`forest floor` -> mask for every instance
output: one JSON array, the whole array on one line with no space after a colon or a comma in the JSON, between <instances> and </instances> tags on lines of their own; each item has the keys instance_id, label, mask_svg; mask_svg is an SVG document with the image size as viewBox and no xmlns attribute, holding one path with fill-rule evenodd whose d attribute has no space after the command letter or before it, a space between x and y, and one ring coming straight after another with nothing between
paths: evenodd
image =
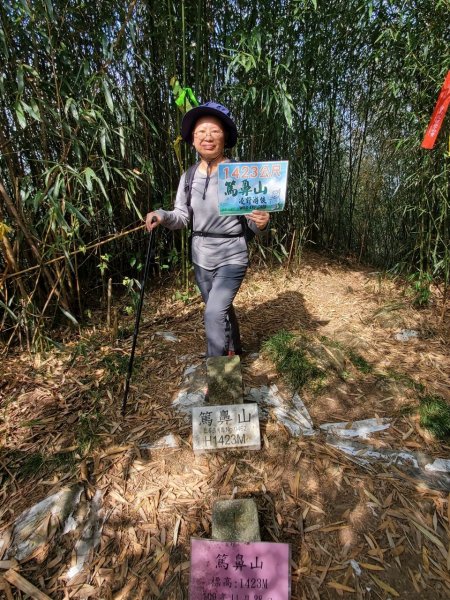
<instances>
[{"instance_id":1,"label":"forest floor","mask_svg":"<svg viewBox=\"0 0 450 600\"><path fill-rule=\"evenodd\" d=\"M313 437L294 437L272 417L262 425L263 443L260 451L229 450L210 454L193 454L190 423L172 407L187 366L201 363L204 344L200 298L182 302L168 284L151 286L145 302L127 414L122 420L120 409L134 323L121 309L118 337L113 343L102 318L44 356L10 351L2 360L0 430L0 596L8 600L29 597L21 590L16 573L53 599L96 598L120 600L153 598L188 599L191 537L210 538L212 505L216 499L252 497L257 503L263 540L291 543L292 599L331 599L335 598L433 600L450 598L450 493L436 491L393 466L378 464L366 467L326 443L323 432ZM390 428L374 436L375 443L384 448L424 452L436 459L448 457L450 448L421 429L417 412L421 396L437 394L450 402L450 325L436 293L427 308L415 310L406 286L360 265L332 260L307 252L295 270L251 268L236 300L246 354L242 359L243 382L248 387L275 384L286 395L290 390L261 349L262 343L281 329L296 333L313 343L326 340L342 350L343 368L327 371L321 379L299 391L316 427L324 423L380 417L392 418ZM83 490L81 502L87 506L96 492L101 489L103 509L100 526L100 542L81 573L69 581L66 572L76 562L75 532L63 535L51 515L39 525L43 540L31 556L17 563L8 551L12 525L21 512L66 486L78 485ZM172 432L179 442L178 448L153 450L143 447ZM404 329L418 331L418 337L399 342L394 335ZM158 334L172 332L175 342Z\"/></svg>"}]
</instances>

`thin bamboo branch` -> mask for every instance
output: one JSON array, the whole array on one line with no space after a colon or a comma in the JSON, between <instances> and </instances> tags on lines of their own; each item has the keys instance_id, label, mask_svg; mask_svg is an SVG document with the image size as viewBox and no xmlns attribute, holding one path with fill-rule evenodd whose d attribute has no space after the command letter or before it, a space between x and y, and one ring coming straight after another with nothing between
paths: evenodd
<instances>
[{"instance_id":1,"label":"thin bamboo branch","mask_svg":"<svg viewBox=\"0 0 450 600\"><path fill-rule=\"evenodd\" d=\"M68 256L73 256L81 253L85 254L89 250L96 249L101 246L115 240L129 235L137 231L145 228L145 223L128 231L123 231L119 234L115 234L102 241L91 244L82 249L75 250L69 253ZM0 285L4 280L14 278L48 265L67 258L67 255L61 255L43 263L40 265L35 265L26 269L7 275L0 280Z\"/></svg>"}]
</instances>

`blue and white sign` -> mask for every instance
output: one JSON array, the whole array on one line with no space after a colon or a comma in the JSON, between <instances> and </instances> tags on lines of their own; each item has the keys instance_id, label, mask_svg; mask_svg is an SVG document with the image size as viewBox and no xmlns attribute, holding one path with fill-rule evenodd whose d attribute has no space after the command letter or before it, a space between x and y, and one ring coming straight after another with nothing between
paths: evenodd
<instances>
[{"instance_id":1,"label":"blue and white sign","mask_svg":"<svg viewBox=\"0 0 450 600\"><path fill-rule=\"evenodd\" d=\"M219 163L218 168L218 176L219 214L223 216L247 214L255 210L262 210L271 212L284 210L286 198L288 167L288 161L271 161L269 162L235 163Z\"/></svg>"}]
</instances>

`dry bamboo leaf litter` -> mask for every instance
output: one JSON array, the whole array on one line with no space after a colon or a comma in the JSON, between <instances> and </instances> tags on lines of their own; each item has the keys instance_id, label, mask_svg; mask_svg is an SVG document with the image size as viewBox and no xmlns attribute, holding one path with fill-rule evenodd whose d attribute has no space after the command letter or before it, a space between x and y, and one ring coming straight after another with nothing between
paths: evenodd
<instances>
[{"instance_id":1,"label":"dry bamboo leaf litter","mask_svg":"<svg viewBox=\"0 0 450 600\"><path fill-rule=\"evenodd\" d=\"M129 549L136 543L129 527L133 527L138 544L144 548L144 553L135 565L141 565L156 550L155 533L159 538L161 529L166 530L166 537L171 543L179 515L183 515L183 523L179 526L177 544L187 563L189 557L187 551L190 534L208 536L211 503L220 493L220 488L224 485L231 466L237 464L226 485L237 486L237 493L260 494L262 488L267 496L272 498L276 507L274 524L266 511L265 498L261 495L260 514L269 527L266 539L274 538L291 541L296 552L300 546L301 530L317 525L316 516L323 517L322 523L331 524L339 523L343 530L361 495L354 496L359 485L371 492L380 504L398 511L406 508L396 495L396 490L401 490L411 512L415 513L415 521L442 542L446 552L445 558L437 545L408 520L408 514L401 517L390 517L406 527L407 541L401 542L396 532L388 528L396 547L392 550L382 528L382 513L374 500L364 495L378 512L368 524L365 533L373 536L373 549L367 544L359 549L355 558L364 570L362 563L379 562L381 569L385 558L390 561L393 553L403 546L404 550L399 555L405 567L412 567L411 572L418 573L419 563L423 571L423 547L429 560L430 574L437 578L427 583L431 590L440 576L438 572L446 572L449 541L447 528L443 529L438 515L426 505L419 505L426 489L417 493L415 481L393 481L390 472L386 469L386 478L371 479L371 475L361 471L358 465L318 445L302 442L294 450L285 445L289 437L278 429L268 430L267 436L270 446L258 455L247 457L255 468L241 473L243 454L227 455L229 459L203 462L192 459L188 444L189 435L182 434L180 456L174 461L160 451L158 456L143 451L138 458L141 462L138 471L136 460L127 474L126 488L120 482L124 476L122 456L131 448L124 443L134 434L146 443L175 430L178 434L180 421L170 417L170 394L177 388L159 385L152 375L148 381L138 375L134 384L137 415L120 424L116 414L110 417L109 438L104 437L99 448L104 457L94 470L100 487L104 487L106 508L111 508L120 505L124 510L112 513L113 526L101 547L106 549L104 568L112 568L119 555L118 548L126 544ZM182 304L164 304L159 297L160 316L166 310L166 323L162 328L171 330L187 344L183 351L189 352L189 345L192 341L193 354L202 346L200 312L190 314ZM292 311L302 311L302 306L294 296L300 288L307 297L307 301L313 308L316 291L320 282L316 281L317 273L292 283L285 281L286 294L291 294L287 303ZM170 371L177 379L185 363L169 355L163 345L158 345L159 356L152 353L157 349L148 344L145 352L152 352L150 365L167 378ZM82 395L97 387L90 386L82 376L71 377L68 371L65 384L69 393L66 416L72 420L72 432L78 425L77 409L69 405L77 400L77 378ZM320 527L306 534L323 557L319 544L332 552L340 545L339 536L341 529L321 532ZM255 296L247 287L242 297L238 296L238 309L242 314L243 334L250 335L256 322L244 313L255 303ZM349 415L319 403L320 411L327 410L327 421L339 421L373 416L376 411ZM365 384L360 384L363 395L351 386L341 386L353 403L352 410L361 405L368 411L375 405L361 401L367 397ZM50 435L53 444L47 443L53 456L54 447L69 448L74 446L74 439L69 440L55 418L55 433ZM20 479L21 495L9 494L8 505L16 514L28 506L27 494L32 497ZM138 507L135 497L142 489L161 490L160 498L155 502L152 496ZM384 332L371 324L373 347L379 344L381 355L389 347L382 337ZM267 308L260 325L269 317L270 304L277 296L275 281L269 279L271 290L267 295ZM33 429L35 437L25 450L33 453L39 446L40 437L45 431L43 427ZM401 447L402 437L411 427L397 427L389 441ZM283 327L289 329L290 323L279 316L274 320L267 319L268 330ZM317 579L314 583L308 579L299 581L299 589L305 584L313 597L318 597ZM405 440L423 448L423 440L415 428ZM153 533L139 529L139 523L153 522L158 529ZM392 364L407 365L393 345ZM56 560L53 567L56 573L63 564L51 553L42 565ZM265 289L267 278L254 273L261 291ZM415 585L422 586L420 576L413 581L409 579L409 589L416 593ZM414 558L417 547L416 532L421 536L419 561ZM344 581L339 577L338 583L351 587L358 591L358 586L350 580ZM338 480L339 472L331 466L333 462L344 468L344 476ZM162 584L167 583L174 567L170 563ZM171 323L175 319L170 313L175 307L178 312L176 328ZM332 579L333 562L322 586ZM339 312L339 289L332 308ZM182 468L186 464L193 465L201 474ZM299 469L298 464L305 454L309 461ZM396 404L396 395L391 393L391 400L384 407ZM107 454L114 446L124 448L118 453ZM351 274L344 270L340 272L340 282ZM119 494L129 505L119 501L111 492ZM295 484L296 473L301 473L299 485ZM360 338L367 337L366 332L360 327ZM53 422L47 421L44 426L51 430ZM308 327L309 320L305 312L303 322ZM322 587L331 593L338 594L333 588ZM199 490L199 495L194 498L190 491ZM443 508L448 524L448 506ZM52 413L46 412L43 419L50 419ZM325 335L329 335L330 325L326 325ZM184 501L179 513L175 507ZM112 480L119 484L118 488L111 486ZM338 511L334 508L336 504L344 505ZM328 557L318 563L327 565ZM369 550L375 550L376 556L371 557ZM358 323L352 321L352 328L358 328ZM335 492L336 482L340 482L340 488ZM245 372L252 373L251 363ZM103 582L106 591L111 583ZM6 500L0 498L0 509ZM179 573L185 577L188 568ZM52 481L53 476L47 476L45 480ZM333 394L325 394L334 401ZM140 514L139 509L145 510L145 515ZM182 329L191 333L185 336ZM61 597L65 594L59 586ZM194 319L197 327L191 327ZM300 448L303 455L297 457ZM414 553L408 539L414 545ZM31 378L29 386L35 385ZM88 468L88 477L93 476ZM51 402L50 395L45 402ZM302 524L297 527L298 518ZM158 569L151 576L156 577ZM350 314L344 318L351 320ZM114 390L110 396L116 397ZM46 411L52 410L48 405ZM387 500L391 493L391 501Z\"/></svg>"},{"instance_id":2,"label":"dry bamboo leaf litter","mask_svg":"<svg viewBox=\"0 0 450 600\"><path fill-rule=\"evenodd\" d=\"M52 600L49 596L41 591L21 575L14 570L10 568L3 576L6 581L13 586L17 588L35 600Z\"/></svg>"}]
</instances>

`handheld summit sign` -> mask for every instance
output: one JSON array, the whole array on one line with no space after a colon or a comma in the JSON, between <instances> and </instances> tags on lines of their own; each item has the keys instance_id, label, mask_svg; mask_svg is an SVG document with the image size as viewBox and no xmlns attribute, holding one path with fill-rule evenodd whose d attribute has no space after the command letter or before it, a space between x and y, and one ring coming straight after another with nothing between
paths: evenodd
<instances>
[{"instance_id":1,"label":"handheld summit sign","mask_svg":"<svg viewBox=\"0 0 450 600\"><path fill-rule=\"evenodd\" d=\"M266 162L236 163L222 163L218 165L218 192L219 214L223 216L247 214L255 210L263 210L271 212L280 211L284 209L286 198L288 167L288 161L271 161Z\"/></svg>"}]
</instances>

